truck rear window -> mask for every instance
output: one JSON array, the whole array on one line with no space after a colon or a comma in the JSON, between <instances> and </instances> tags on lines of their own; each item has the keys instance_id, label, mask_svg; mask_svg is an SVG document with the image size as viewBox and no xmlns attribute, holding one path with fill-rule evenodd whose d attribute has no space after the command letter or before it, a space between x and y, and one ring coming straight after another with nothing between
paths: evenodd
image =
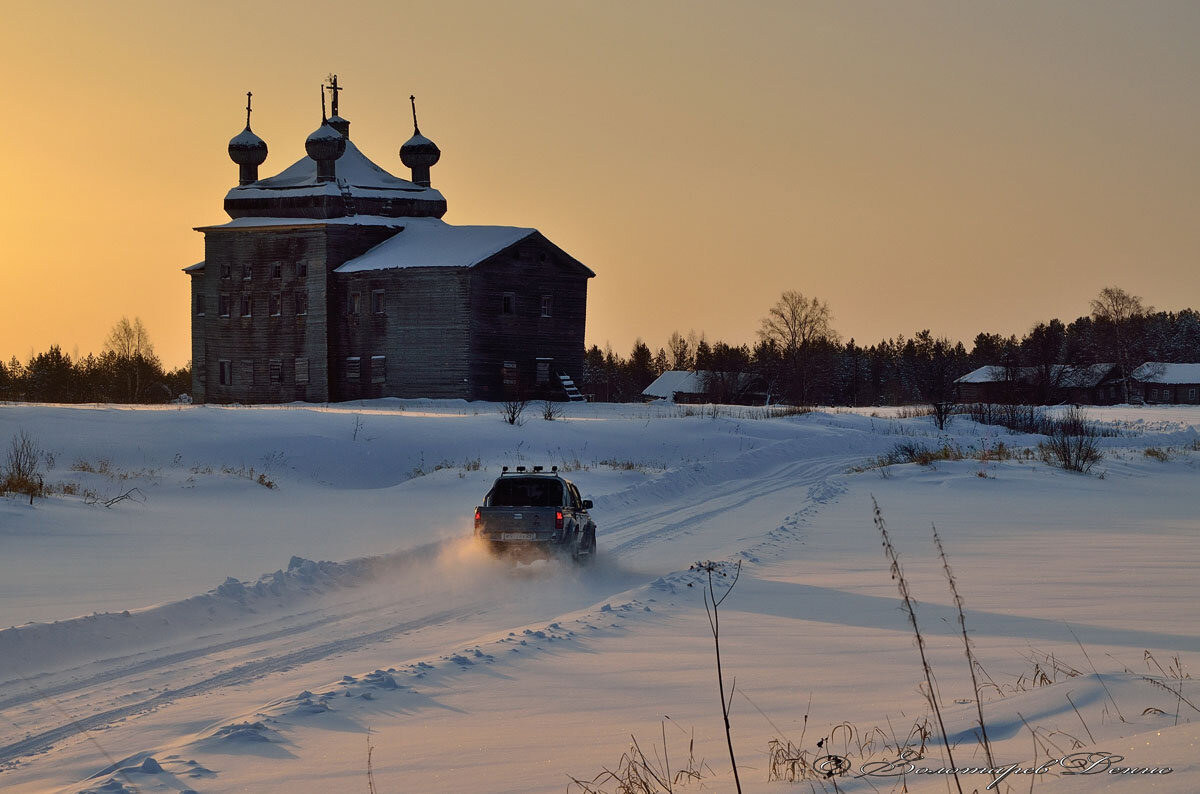
<instances>
[{"instance_id":1,"label":"truck rear window","mask_svg":"<svg viewBox=\"0 0 1200 794\"><path fill-rule=\"evenodd\" d=\"M546 507L561 506L563 502L563 490L559 481L546 478L505 478L498 481L493 487L488 502L489 506L498 507Z\"/></svg>"}]
</instances>

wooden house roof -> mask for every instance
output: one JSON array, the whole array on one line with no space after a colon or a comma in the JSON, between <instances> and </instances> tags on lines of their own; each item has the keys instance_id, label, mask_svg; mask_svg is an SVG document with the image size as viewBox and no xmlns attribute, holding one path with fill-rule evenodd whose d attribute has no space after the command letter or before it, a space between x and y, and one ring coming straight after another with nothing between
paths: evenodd
<instances>
[{"instance_id":1,"label":"wooden house roof","mask_svg":"<svg viewBox=\"0 0 1200 794\"><path fill-rule=\"evenodd\" d=\"M540 235L536 229L504 226L455 226L435 218L405 218L402 230L358 257L350 260L335 269L335 273L352 273L377 270L418 267L472 267L524 239ZM593 277L593 272L564 253L565 256Z\"/></svg>"},{"instance_id":2,"label":"wooden house roof","mask_svg":"<svg viewBox=\"0 0 1200 794\"><path fill-rule=\"evenodd\" d=\"M1133 379L1146 383L1173 385L1183 385L1200 384L1200 363L1170 363L1148 362L1135 369L1132 374Z\"/></svg>"}]
</instances>

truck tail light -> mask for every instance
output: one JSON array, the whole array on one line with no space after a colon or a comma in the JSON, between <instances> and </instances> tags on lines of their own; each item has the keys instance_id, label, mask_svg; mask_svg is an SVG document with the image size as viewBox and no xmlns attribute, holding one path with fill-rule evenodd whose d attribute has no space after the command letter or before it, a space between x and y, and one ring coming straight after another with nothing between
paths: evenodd
<instances>
[{"instance_id":1,"label":"truck tail light","mask_svg":"<svg viewBox=\"0 0 1200 794\"><path fill-rule=\"evenodd\" d=\"M555 529L561 530L564 525L564 518L562 510L557 510L555 518Z\"/></svg>"},{"instance_id":2,"label":"truck tail light","mask_svg":"<svg viewBox=\"0 0 1200 794\"><path fill-rule=\"evenodd\" d=\"M481 526L481 513L479 508L477 508L474 515L474 526L477 531Z\"/></svg>"}]
</instances>

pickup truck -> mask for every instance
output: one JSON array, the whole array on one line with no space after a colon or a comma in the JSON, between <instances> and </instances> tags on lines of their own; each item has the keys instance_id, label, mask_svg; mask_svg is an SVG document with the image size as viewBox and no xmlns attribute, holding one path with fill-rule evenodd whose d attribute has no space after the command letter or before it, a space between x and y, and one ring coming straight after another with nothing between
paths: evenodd
<instances>
[{"instance_id":1,"label":"pickup truck","mask_svg":"<svg viewBox=\"0 0 1200 794\"><path fill-rule=\"evenodd\" d=\"M534 466L529 470L523 465L511 471L506 466L474 513L474 533L494 554L507 556L519 560L546 559L556 555L569 556L577 563L588 563L594 558L596 550L596 528L587 511L592 508L592 500L582 499L576 486L558 474L556 466L547 473L542 466Z\"/></svg>"}]
</instances>

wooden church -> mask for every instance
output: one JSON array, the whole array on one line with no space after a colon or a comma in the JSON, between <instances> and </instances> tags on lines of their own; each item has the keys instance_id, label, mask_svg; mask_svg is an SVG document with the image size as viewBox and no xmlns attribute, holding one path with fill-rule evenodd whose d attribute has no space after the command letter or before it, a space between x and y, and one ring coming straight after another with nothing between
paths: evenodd
<instances>
[{"instance_id":1,"label":"wooden church","mask_svg":"<svg viewBox=\"0 0 1200 794\"><path fill-rule=\"evenodd\" d=\"M383 397L417 397L483 399L582 399L574 385L582 376L587 285L594 273L532 228L450 225L441 220L448 206L443 195L431 186L430 169L440 160L440 149L419 131L413 99L414 134L398 150L412 180L399 179L369 159L350 139L350 123L339 115L337 79L322 89L322 123L305 141L307 156L274 176L260 179L258 171L267 156L267 144L251 131L249 99L246 128L229 142L229 156L240 168L239 184L225 195L228 223L197 228L205 237L205 260L185 269L191 280L193 400L211 403L324 402ZM324 110L325 89L332 93L331 117Z\"/></svg>"}]
</instances>

